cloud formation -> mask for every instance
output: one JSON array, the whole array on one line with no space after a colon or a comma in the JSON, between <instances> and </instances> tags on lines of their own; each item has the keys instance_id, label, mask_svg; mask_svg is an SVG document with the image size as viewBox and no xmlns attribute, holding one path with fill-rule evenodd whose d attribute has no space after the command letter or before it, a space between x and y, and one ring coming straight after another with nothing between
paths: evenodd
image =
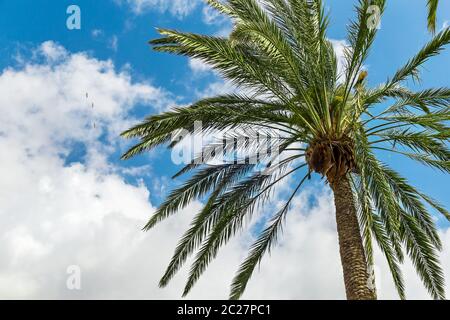
<instances>
[{"instance_id":1,"label":"cloud formation","mask_svg":"<svg viewBox=\"0 0 450 320\"><path fill-rule=\"evenodd\" d=\"M133 247L145 239L139 228L155 209L148 201L149 193L144 185L129 185L119 174L118 168L107 159L118 146L116 140L119 132L129 125L128 112L137 103L153 105L157 108L169 101L164 91L145 83L133 83L127 73L116 71L111 61L100 61L81 53L71 54L62 47L52 42L45 42L33 53L37 61L31 61L16 69L6 69L0 75L0 107L2 115L0 119L0 147L3 151L0 160L0 218L2 222L0 228L0 298L30 298L65 297L65 269L72 264L78 264L89 274L89 270L93 269L106 274L120 261L133 253ZM77 162L69 163L74 153L78 156Z\"/></svg>"}]
</instances>

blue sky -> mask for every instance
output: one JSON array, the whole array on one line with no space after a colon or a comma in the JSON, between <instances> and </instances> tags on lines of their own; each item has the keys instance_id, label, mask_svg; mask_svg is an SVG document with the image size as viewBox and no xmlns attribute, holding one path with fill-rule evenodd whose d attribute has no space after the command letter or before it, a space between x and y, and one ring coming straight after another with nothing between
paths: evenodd
<instances>
[{"instance_id":1,"label":"blue sky","mask_svg":"<svg viewBox=\"0 0 450 320\"><path fill-rule=\"evenodd\" d=\"M170 154L162 149L124 163L118 159L127 146L116 133L147 115L159 112L172 106L188 104L203 96L225 90L227 85L203 66L184 58L153 52L147 42L157 36L156 27L170 28L209 34L226 34L230 27L228 22L206 12L202 1L128 0L77 1L53 0L0 0L0 73L6 85L21 76L45 82L46 76L54 77L67 76L65 66L93 72L92 77L99 80L73 82L70 90L56 80L56 85L62 85L53 90L53 82L49 81L49 91L62 92L63 99L75 92L76 100L87 105L74 107L77 111L69 116L57 113L59 118L50 118L53 111L42 106L44 116L38 120L47 123L79 123L75 119L82 119L75 129L85 128L97 121L99 133L79 133L55 140L53 134L64 135L64 130L45 132L42 122L32 122L36 127L36 136L45 135L55 146L51 151L59 156L45 158L38 152L46 152L45 142L36 149L36 158L49 163L48 169L23 167L24 172L57 171L78 175L81 180L91 181L89 174L110 182L116 193L105 195L110 200L120 199L123 193L134 203L131 208L142 209L142 216L132 218L138 221L131 227L116 232L140 232L138 228L175 184L169 178L178 168L170 162ZM376 85L386 80L430 39L426 26L425 0L390 0L382 22L382 27L366 64L369 74L369 85ZM447 187L449 178L442 174L396 157L384 158L422 190L450 207ZM19 285L16 291L18 297L37 297L48 287L40 281L49 277L45 270L29 275L24 261L20 266L21 274L11 273L12 265L0 264L0 296L5 293L1 288L7 284L33 280L34 286ZM17 234L11 234L11 248L19 244L28 250L43 251L34 261L58 254L57 245L36 230L9 217ZM409 84L414 88L449 86L450 50L426 63L422 76L422 84ZM354 1L328 0L325 5L331 16L329 38L343 41L346 36L346 26L353 15ZM74 3L81 8L81 30L67 30L66 25L66 8ZM71 297L110 297L106 294L96 296L92 287L83 293L62 292L61 285L55 279L49 294ZM12 116L4 123L21 126L13 112L3 108L32 108L34 103L32 98L27 102L20 101L15 105L1 105L2 111ZM116 214L108 205L100 202L82 208L60 205L68 214L67 221L73 221L72 212L110 208L112 216ZM439 29L450 22L450 1L441 1L438 22ZM149 292L142 291L138 297L158 297L159 293L152 278L148 282ZM174 244L175 237L170 226L162 230L160 241ZM78 265L95 249L86 246L73 258ZM135 264L126 267L144 273L144 266L149 267L141 258L133 260ZM26 95L34 91L16 87L8 89L4 91ZM46 185L46 177L57 180L50 172L36 180L37 186ZM115 84L108 94L109 85L103 82L103 76L111 77ZM34 145L25 145L16 152L33 152ZM99 280L98 287L115 292L114 288ZM439 225L447 235L448 223L439 218ZM208 288L205 284L194 296L203 297ZM102 225L101 231L112 237L110 226ZM109 266L119 263L108 256L103 258ZM117 106L117 110L108 110L109 97ZM172 290L163 297L179 297L178 291ZM123 279L127 278L112 269L109 274ZM45 217L43 212L51 209L44 206L46 210L36 212L34 217ZM145 248L151 252L157 252L146 244L134 250ZM15 209L19 207L17 202L11 202L8 208ZM62 243L77 248L73 243L61 238ZM92 232L93 239L98 239L97 230L94 226ZM72 258L64 256L61 260L61 266ZM250 297L259 297L256 289L250 292ZM40 198L32 198L38 204L46 201ZM91 120L89 106L95 105ZM123 241L137 241L133 235ZM88 277L102 277L93 271ZM161 273L163 262L154 273ZM0 213L6 215L6 205ZM98 196L85 199L95 201ZM56 279L64 278L64 271ZM36 102L36 108L41 111L41 106ZM36 190L31 188L28 193L33 194ZM109 247L113 253L118 247ZM238 241L235 248L242 248ZM101 262L93 270L102 267ZM294 290L291 295L301 294ZM105 114L107 121L100 118ZM337 280L336 291L340 288ZM57 55L52 59L51 52ZM138 168L137 173L131 171Z\"/></svg>"}]
</instances>

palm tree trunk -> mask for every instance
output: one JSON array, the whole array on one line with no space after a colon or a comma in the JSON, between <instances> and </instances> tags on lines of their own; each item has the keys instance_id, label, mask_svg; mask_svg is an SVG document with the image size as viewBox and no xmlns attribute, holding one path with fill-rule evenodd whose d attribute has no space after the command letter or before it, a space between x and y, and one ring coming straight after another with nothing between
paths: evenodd
<instances>
[{"instance_id":1,"label":"palm tree trunk","mask_svg":"<svg viewBox=\"0 0 450 320\"><path fill-rule=\"evenodd\" d=\"M341 259L343 270L347 299L350 300L374 300L377 298L375 288L370 289L371 280L369 274L362 240L352 191L348 177L344 177L335 181L331 186L334 193L336 212L336 217Z\"/></svg>"}]
</instances>

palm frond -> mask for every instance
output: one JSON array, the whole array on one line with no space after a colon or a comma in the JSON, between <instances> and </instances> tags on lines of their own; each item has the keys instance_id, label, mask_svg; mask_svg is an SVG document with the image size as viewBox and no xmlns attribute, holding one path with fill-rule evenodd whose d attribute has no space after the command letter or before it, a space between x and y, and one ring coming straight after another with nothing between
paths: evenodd
<instances>
[{"instance_id":1,"label":"palm frond","mask_svg":"<svg viewBox=\"0 0 450 320\"><path fill-rule=\"evenodd\" d=\"M403 276L399 264L398 256L393 250L391 240L387 233L385 226L373 207L373 201L371 198L367 184L365 172L361 172L361 175L354 177L360 182L353 184L356 191L358 217L361 225L361 228L364 241L365 252L367 256L369 266L373 266L373 255L372 238L374 238L385 257L388 263L393 279L395 285L400 298L405 300L405 288Z\"/></svg>"},{"instance_id":2,"label":"palm frond","mask_svg":"<svg viewBox=\"0 0 450 320\"><path fill-rule=\"evenodd\" d=\"M402 220L401 231L406 247L406 249L423 283L434 299L445 299L445 286L443 273L439 263L438 252L431 242L429 238L422 229L416 218L402 212Z\"/></svg>"},{"instance_id":3,"label":"palm frond","mask_svg":"<svg viewBox=\"0 0 450 320\"><path fill-rule=\"evenodd\" d=\"M399 92L399 87L403 81L409 78L413 78L415 80L420 80L420 67L432 57L438 55L450 41L450 28L449 26L433 37L433 39L428 43L412 58L394 74L394 76L376 90L374 90L370 96L366 99L368 104L378 102L387 97L391 96L392 93Z\"/></svg>"},{"instance_id":4,"label":"palm frond","mask_svg":"<svg viewBox=\"0 0 450 320\"><path fill-rule=\"evenodd\" d=\"M175 141L180 142L176 133L180 130L188 131L188 133L194 133L196 122L201 124L204 133L214 130L220 131L241 125L249 125L258 126L264 128L274 128L279 131L287 131L287 133L300 133L300 129L295 128L290 115L280 104L273 102L267 102L238 95L228 95L204 99L188 107L181 108L177 108L159 115L150 116L143 122L133 127L122 133L122 137L129 138L140 137L141 141L126 152L121 158L127 159L162 144ZM270 125L277 122L276 128Z\"/></svg>"},{"instance_id":5,"label":"palm frond","mask_svg":"<svg viewBox=\"0 0 450 320\"><path fill-rule=\"evenodd\" d=\"M391 80L389 86L392 86L401 82L410 77L414 79L419 79L419 68L430 58L438 54L442 51L444 47L450 43L450 28L446 28L439 33L427 44L420 50L418 54L411 59L401 68L397 71Z\"/></svg>"},{"instance_id":6,"label":"palm frond","mask_svg":"<svg viewBox=\"0 0 450 320\"><path fill-rule=\"evenodd\" d=\"M197 254L191 269L188 280L184 289L183 296L187 295L199 278L207 266L216 255L220 247L229 241L229 240L242 226L245 219L249 221L257 205L262 206L263 203L269 199L268 193L277 183L279 179L274 182L270 183L271 179L264 175L256 175L251 178L234 187L223 195L217 199L215 209L219 211L220 217L215 224L208 236L204 241ZM306 165L302 165L294 169L295 172Z\"/></svg>"},{"instance_id":7,"label":"palm frond","mask_svg":"<svg viewBox=\"0 0 450 320\"><path fill-rule=\"evenodd\" d=\"M403 262L403 254L399 235L400 223L399 210L397 201L387 180L382 170L382 166L370 149L370 145L364 133L360 131L356 141L356 158L359 170L365 174L366 183L368 192L378 213L393 247L398 261Z\"/></svg>"},{"instance_id":8,"label":"palm frond","mask_svg":"<svg viewBox=\"0 0 450 320\"><path fill-rule=\"evenodd\" d=\"M215 9L222 13L227 15L232 16L233 12L231 8L228 5L221 1L217 0L205 0L207 4L208 4Z\"/></svg>"},{"instance_id":9,"label":"palm frond","mask_svg":"<svg viewBox=\"0 0 450 320\"><path fill-rule=\"evenodd\" d=\"M283 221L289 209L291 203L295 195L306 180L309 175L305 175L296 188L286 203L278 213L274 215L266 229L262 231L259 237L251 247L249 255L242 264L233 281L231 288L230 299L236 300L241 297L256 266L261 260L265 252L270 252L271 248L276 241L281 230Z\"/></svg>"},{"instance_id":10,"label":"palm frond","mask_svg":"<svg viewBox=\"0 0 450 320\"><path fill-rule=\"evenodd\" d=\"M420 201L422 195L396 173L378 161L368 147L368 142L364 135L360 135L357 149L360 154L359 160L365 160L358 163L366 175L368 188L381 219L385 225L386 231L396 251L397 259L401 262L403 257L400 241L406 246L406 250L425 286L433 297L441 299L445 296L442 271L437 257L437 252L441 245L434 223L429 213Z\"/></svg>"},{"instance_id":11,"label":"palm frond","mask_svg":"<svg viewBox=\"0 0 450 320\"><path fill-rule=\"evenodd\" d=\"M255 165L251 164L245 165L226 164L222 165L215 165L207 166L203 169L199 171L188 181L185 184L171 192L163 203L148 222L144 228L146 230L153 228L158 223L188 205L192 201L205 195L219 184L219 185L226 181L232 177L236 178L237 177L242 176L249 172Z\"/></svg>"},{"instance_id":12,"label":"palm frond","mask_svg":"<svg viewBox=\"0 0 450 320\"><path fill-rule=\"evenodd\" d=\"M348 97L357 80L358 74L364 62L368 56L370 47L375 39L377 32L377 27L369 26L368 24L373 13L368 9L372 6L379 9L380 19L384 11L386 2L385 0L377 0L373 1L365 0L359 0L358 6L356 7L357 19L350 24L348 28L348 39L349 45L345 50L346 67L345 84L345 102Z\"/></svg>"},{"instance_id":13,"label":"palm frond","mask_svg":"<svg viewBox=\"0 0 450 320\"><path fill-rule=\"evenodd\" d=\"M428 14L428 28L430 32L435 33L436 29L437 11L439 0L427 0Z\"/></svg>"},{"instance_id":14,"label":"palm frond","mask_svg":"<svg viewBox=\"0 0 450 320\"><path fill-rule=\"evenodd\" d=\"M375 134L382 139L370 142L373 145L377 145L384 142L388 142L394 145L402 145L418 153L422 152L437 158L442 161L450 161L450 151L443 141L448 140L448 133L435 133L427 130L419 131L413 131L408 129L402 130L391 129Z\"/></svg>"}]
</instances>

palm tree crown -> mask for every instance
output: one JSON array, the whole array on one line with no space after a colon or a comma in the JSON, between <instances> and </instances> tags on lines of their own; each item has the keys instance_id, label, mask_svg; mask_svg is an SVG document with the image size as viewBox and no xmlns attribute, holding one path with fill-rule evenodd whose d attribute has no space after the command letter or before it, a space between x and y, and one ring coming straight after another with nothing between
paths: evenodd
<instances>
[{"instance_id":1,"label":"palm tree crown","mask_svg":"<svg viewBox=\"0 0 450 320\"><path fill-rule=\"evenodd\" d=\"M172 135L182 128L195 134L195 121L201 121L203 132L224 132L232 138L239 129L250 133L251 138L235 143L234 148L248 151L252 156L260 150L258 135L280 133L269 143L279 151L281 160L274 164L270 153L258 155L258 163L229 161L213 165L196 160L221 156L211 151L216 142L205 146L201 155L185 166L175 177L191 172L190 179L170 194L145 227L147 231L195 199L207 197L207 201L177 246L160 286L166 286L192 253L196 254L184 292L188 293L220 249L270 197L271 192L283 179L302 173L283 207L268 220L233 280L230 297L234 299L240 298L256 266L275 243L294 196L314 172L322 175L335 193L339 238L348 298L375 297L372 293L362 297L352 287L355 283L353 271L358 265L345 260L347 242L354 239L357 250L361 240L362 273L366 274L373 263L373 240L377 243L386 258L400 297L405 298L404 285L400 267L406 253L411 259L425 286L433 298L444 299L444 278L438 259L441 242L428 205L450 219L450 215L442 205L409 184L407 180L376 157L381 152L396 153L446 173L450 171L448 142L450 131L446 123L449 119L450 88L437 88L413 91L404 86L406 80L419 77L419 68L431 57L439 53L450 41L450 28L441 31L387 81L374 88L369 88L364 64L378 29L368 26L371 5L378 5L382 14L386 0L359 0L354 21L349 25L344 67L340 70L333 45L327 37L328 19L321 0L206 0L210 5L233 21L234 29L228 37L217 37L160 29L161 38L151 41L155 50L200 59L211 66L240 89L238 93L221 95L204 99L185 107L154 115L123 133L124 138L141 138L122 158L126 159L167 142L172 149L180 143ZM269 160L270 173L254 170L264 159Z\"/></svg>"}]
</instances>

